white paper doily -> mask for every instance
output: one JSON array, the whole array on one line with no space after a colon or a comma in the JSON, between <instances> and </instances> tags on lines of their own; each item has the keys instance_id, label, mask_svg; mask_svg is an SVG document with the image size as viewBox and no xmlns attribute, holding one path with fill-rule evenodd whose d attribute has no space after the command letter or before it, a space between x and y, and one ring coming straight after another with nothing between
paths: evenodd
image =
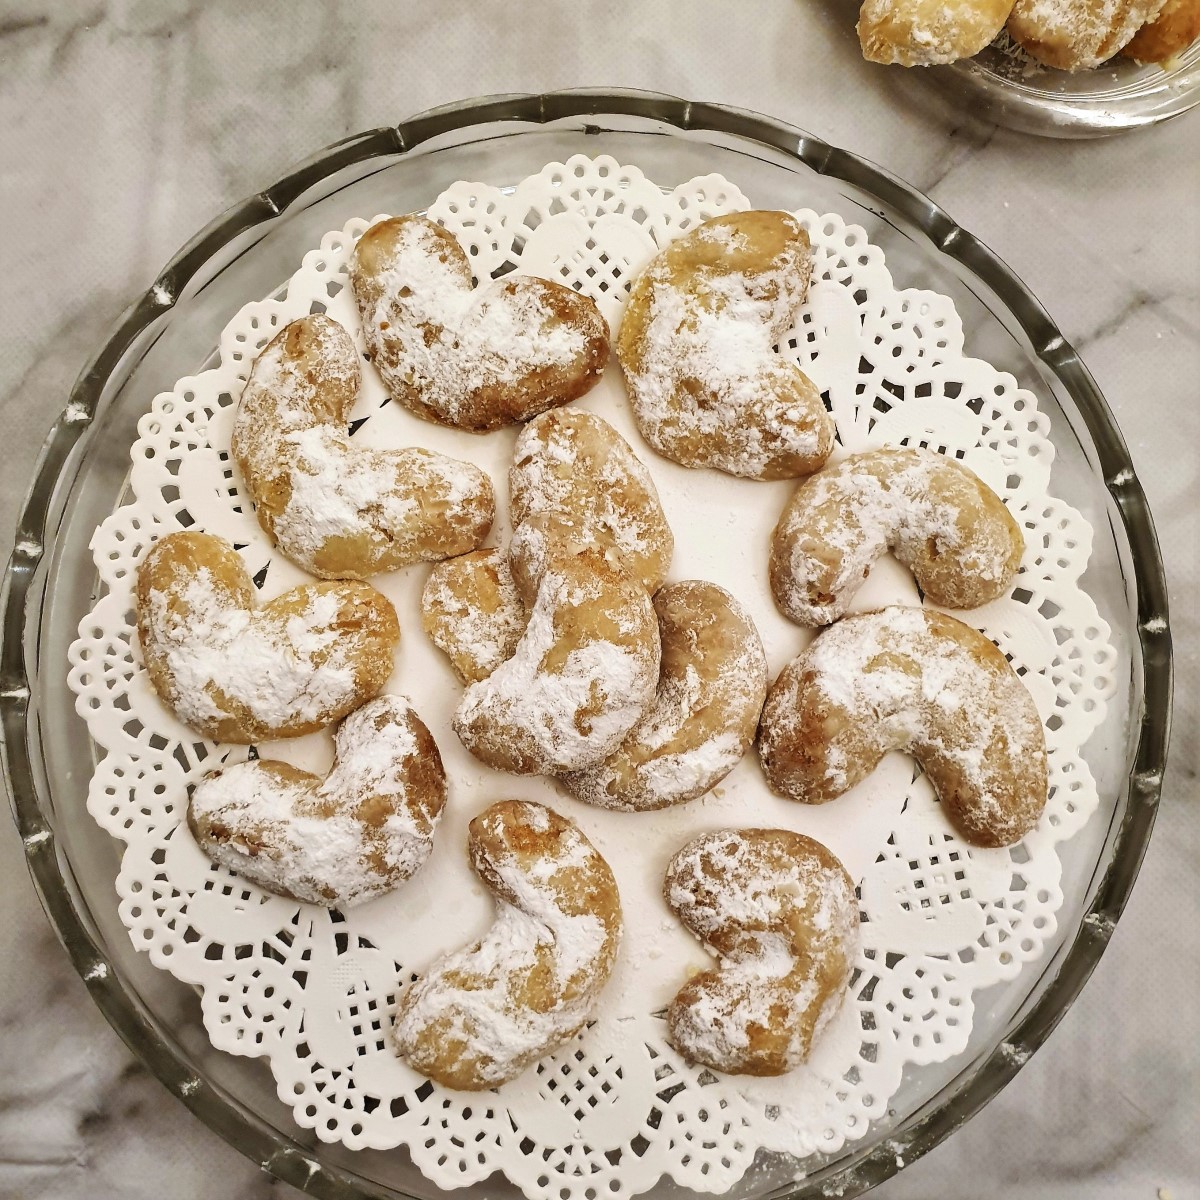
<instances>
[{"instance_id":1,"label":"white paper doily","mask_svg":"<svg viewBox=\"0 0 1200 1200\"><path fill-rule=\"evenodd\" d=\"M1011 597L963 615L999 643L1030 687L1046 724L1052 791L1044 819L1016 848L977 851L958 840L908 758L891 755L869 780L835 803L812 809L769 794L752 753L710 797L660 814L611 813L578 803L545 781L491 773L463 752L448 724L461 689L422 632L417 613L426 567L375 580L397 605L404 637L389 690L408 694L439 741L452 789L430 863L401 890L342 916L268 895L205 858L183 824L188 786L205 771L247 752L198 740L157 702L140 667L133 629L132 570L148 543L170 529L194 525L234 541L266 597L302 582L304 575L274 552L241 498L228 447L233 408L256 353L282 324L322 307L363 341L346 283L348 251L370 221L355 219L308 254L281 297L248 303L222 332L217 365L159 395L139 425L127 502L99 527L92 542L102 593L70 650L70 683L99 752L88 804L94 819L126 844L117 884L122 921L156 965L202 990L204 1023L215 1047L269 1060L279 1094L301 1125L352 1148L405 1146L430 1181L450 1189L501 1171L528 1197L582 1200L644 1193L664 1174L697 1191L724 1192L740 1178L760 1148L797 1155L835 1151L885 1112L906 1063L944 1062L966 1046L975 990L1014 976L1043 950L1062 900L1057 843L1079 829L1098 802L1081 750L1114 688L1109 630L1079 585L1092 537L1082 516L1049 494L1052 448L1034 396L988 364L965 356L962 327L950 299L893 285L880 250L838 217L799 210L817 256L809 302L784 344L824 392L838 425L841 453L881 444L925 445L962 459L1003 495L1025 529L1028 552ZM470 1096L444 1091L415 1074L391 1051L387 1034L397 994L435 957L483 931L493 909L465 862L465 824L485 805L508 796L545 800L578 822L614 866L628 920L620 962L590 1028L568 1047L496 1092ZM782 825L824 840L860 882L864 942L849 1000L805 1067L779 1080L726 1079L689 1065L665 1044L662 1011L690 971L708 960L660 901L661 873L673 851L700 831L734 825ZM634 168L583 156L548 166L510 190L459 182L428 210L469 248L479 278L515 270L560 279L594 297L615 328L630 280L659 247L700 220L750 203L723 177L699 177L666 194ZM793 485L756 483L681 468L656 456L635 433L618 368L613 364L583 404L619 427L653 472L678 541L671 579L705 577L734 591L756 617L774 675L811 637L776 612L766 583L767 538ZM480 437L426 424L390 402L367 365L353 435L369 446L418 444L475 461L491 472L503 505L513 430ZM874 569L854 607L918 600L911 578L888 558ZM323 771L331 758L328 733L260 747L261 754ZM502 512L491 541L504 545L508 531Z\"/></svg>"}]
</instances>

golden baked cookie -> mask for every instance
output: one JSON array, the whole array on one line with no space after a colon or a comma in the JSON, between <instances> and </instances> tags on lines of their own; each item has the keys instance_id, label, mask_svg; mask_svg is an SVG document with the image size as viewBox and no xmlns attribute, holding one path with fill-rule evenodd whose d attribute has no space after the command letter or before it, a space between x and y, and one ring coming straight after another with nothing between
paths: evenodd
<instances>
[{"instance_id":1,"label":"golden baked cookie","mask_svg":"<svg viewBox=\"0 0 1200 1200\"><path fill-rule=\"evenodd\" d=\"M857 27L864 58L873 62L911 67L950 63L977 53L989 44L1001 31L1013 7L1013 0L863 0Z\"/></svg>"},{"instance_id":2,"label":"golden baked cookie","mask_svg":"<svg viewBox=\"0 0 1200 1200\"><path fill-rule=\"evenodd\" d=\"M578 409L556 409L531 420L518 436L509 477L513 534L508 555L520 594L531 602L545 564L563 549L595 546L616 551L626 569L653 594L661 586L669 569L673 550L673 536L649 472L620 434L602 418Z\"/></svg>"},{"instance_id":3,"label":"golden baked cookie","mask_svg":"<svg viewBox=\"0 0 1200 1200\"><path fill-rule=\"evenodd\" d=\"M718 586L702 581L685 581L663 587L654 598L662 646L659 683L653 704L612 755L596 766L564 776L563 782L577 798L602 807L632 811L663 808L695 799L715 786L738 764L754 738L767 686L767 664L761 640L750 616L735 598Z\"/></svg>"},{"instance_id":4,"label":"golden baked cookie","mask_svg":"<svg viewBox=\"0 0 1200 1200\"><path fill-rule=\"evenodd\" d=\"M824 464L834 444L834 425L815 386L800 369L772 349L791 327L807 292L813 263L808 236L796 218L781 211L749 211L713 218L685 234L658 254L634 283L617 339L617 353L625 374L635 418L643 436L660 453L687 467L709 467L752 479L779 479L809 474Z\"/></svg>"},{"instance_id":5,"label":"golden baked cookie","mask_svg":"<svg viewBox=\"0 0 1200 1200\"><path fill-rule=\"evenodd\" d=\"M1037 823L1048 797L1047 763L1042 723L1032 697L1002 653L983 634L953 618L931 609L896 606L848 617L818 634L808 648L784 669L768 693L760 724L760 758L768 784L780 795L813 805L833 800L867 777L887 751L904 750L920 762L950 821L972 844L994 847L1016 843Z\"/></svg>"},{"instance_id":6,"label":"golden baked cookie","mask_svg":"<svg viewBox=\"0 0 1200 1200\"><path fill-rule=\"evenodd\" d=\"M491 479L475 465L422 449L377 450L359 446L348 435L347 422L360 382L358 355L351 338L337 322L319 313L290 323L273 338L255 362L240 401L233 428L231 448L262 527L287 557L311 573L324 578L362 578L417 562L444 558L474 549L486 538L495 514Z\"/></svg>"},{"instance_id":7,"label":"golden baked cookie","mask_svg":"<svg viewBox=\"0 0 1200 1200\"><path fill-rule=\"evenodd\" d=\"M211 740L243 744L310 733L344 717L380 691L391 672L400 633L392 603L369 585L355 581L328 581L295 588L258 607L254 587L240 557L228 542L209 534L183 531L166 535L150 547L138 566L135 591L139 642L149 678L160 699L190 728Z\"/></svg>"},{"instance_id":8,"label":"golden baked cookie","mask_svg":"<svg viewBox=\"0 0 1200 1200\"><path fill-rule=\"evenodd\" d=\"M1049 66L1072 72L1095 67L1105 62L1123 48L1145 24L1155 19L1165 0L1017 0L1007 23L1008 34L1033 58Z\"/></svg>"},{"instance_id":9,"label":"golden baked cookie","mask_svg":"<svg viewBox=\"0 0 1200 1200\"><path fill-rule=\"evenodd\" d=\"M667 1013L669 1041L689 1060L722 1072L766 1076L784 1074L807 1060L813 1044L842 1004L858 949L859 914L854 885L839 862L823 845L802 835L779 829L744 829L706 833L679 850L667 868L664 898L686 927L719 956L720 966L692 977L678 992Z\"/></svg>"},{"instance_id":10,"label":"golden baked cookie","mask_svg":"<svg viewBox=\"0 0 1200 1200\"><path fill-rule=\"evenodd\" d=\"M1123 56L1143 64L1155 63L1166 66L1200 37L1200 0L1166 0L1156 18L1141 27L1120 52Z\"/></svg>"},{"instance_id":11,"label":"golden baked cookie","mask_svg":"<svg viewBox=\"0 0 1200 1200\"><path fill-rule=\"evenodd\" d=\"M471 1091L497 1087L570 1040L583 1027L612 971L622 931L622 916L616 883L609 866L575 824L539 804L509 800L494 805L470 822L468 850L472 867L497 900L496 921L481 939L439 960L401 996L392 1032L398 1052L414 1069L446 1087Z\"/></svg>"},{"instance_id":12,"label":"golden baked cookie","mask_svg":"<svg viewBox=\"0 0 1200 1200\"><path fill-rule=\"evenodd\" d=\"M453 727L465 747L488 766L519 774L561 774L591 766L610 755L653 702L660 664L659 630L652 603L645 589L595 547L554 559L542 576L526 629L512 655L486 678L467 688L453 718Z\"/></svg>"},{"instance_id":13,"label":"golden baked cookie","mask_svg":"<svg viewBox=\"0 0 1200 1200\"><path fill-rule=\"evenodd\" d=\"M371 357L392 397L426 419L474 431L491 430L579 398L598 381L609 353L608 327L592 300L560 284L529 276L511 275L473 287L471 262L452 234L425 218L413 215L382 220L363 232L350 261L351 282Z\"/></svg>"},{"instance_id":14,"label":"golden baked cookie","mask_svg":"<svg viewBox=\"0 0 1200 1200\"><path fill-rule=\"evenodd\" d=\"M817 473L801 483L786 506L772 537L769 580L778 606L791 620L808 626L829 624L842 616L875 560L891 548L898 560L912 570L924 594L936 604L958 608L972 608L1004 595L1019 569L1025 545L1020 528L999 497L977 476L956 460L925 449L885 448L856 454Z\"/></svg>"},{"instance_id":15,"label":"golden baked cookie","mask_svg":"<svg viewBox=\"0 0 1200 1200\"><path fill-rule=\"evenodd\" d=\"M468 553L434 565L421 596L423 628L436 646L446 654L458 678L468 684L484 679L512 655L526 627L527 612L510 573L507 556L502 550L491 548Z\"/></svg>"},{"instance_id":16,"label":"golden baked cookie","mask_svg":"<svg viewBox=\"0 0 1200 1200\"><path fill-rule=\"evenodd\" d=\"M390 891L414 874L427 860L446 796L446 778L435 740L405 698L381 695L346 717L336 732L334 765L324 779L280 761L251 760L208 774L193 790L188 809L188 824L200 847L214 860L269 891L305 902L345 909Z\"/></svg>"}]
</instances>

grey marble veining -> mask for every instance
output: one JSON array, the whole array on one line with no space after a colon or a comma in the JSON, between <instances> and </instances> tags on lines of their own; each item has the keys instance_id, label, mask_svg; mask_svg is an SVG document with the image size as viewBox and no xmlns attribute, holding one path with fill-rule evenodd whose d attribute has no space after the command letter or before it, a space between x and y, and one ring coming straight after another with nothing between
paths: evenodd
<instances>
[{"instance_id":1,"label":"grey marble veining","mask_svg":"<svg viewBox=\"0 0 1200 1200\"><path fill-rule=\"evenodd\" d=\"M1050 1040L994 1103L948 1142L875 1193L887 1200L940 1196L1042 1200L1182 1200L1200 1195L1200 953L1197 655L1200 651L1200 454L1200 236L1200 112L1134 136L1092 143L1047 142L980 124L914 77L862 63L853 31L854 4L835 0L621 4L220 2L0 0L0 185L3 354L0 358L0 551L4 556L37 448L76 374L119 313L183 241L218 212L332 139L472 94L599 84L650 88L769 112L873 159L926 191L1013 266L1081 350L1121 423L1153 505L1169 573L1177 654L1176 731L1158 827L1130 907L1093 979ZM133 1060L88 998L38 907L12 827L0 824L0 1198L51 1200L292 1196L202 1126Z\"/></svg>"}]
</instances>

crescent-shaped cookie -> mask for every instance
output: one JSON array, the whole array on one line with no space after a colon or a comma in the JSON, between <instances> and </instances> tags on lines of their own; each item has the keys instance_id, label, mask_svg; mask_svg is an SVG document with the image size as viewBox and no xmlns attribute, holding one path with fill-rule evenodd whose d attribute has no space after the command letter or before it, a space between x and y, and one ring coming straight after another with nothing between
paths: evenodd
<instances>
[{"instance_id":1,"label":"crescent-shaped cookie","mask_svg":"<svg viewBox=\"0 0 1200 1200\"><path fill-rule=\"evenodd\" d=\"M834 427L815 385L799 368L776 353L773 347L792 325L807 292L812 266L809 238L795 216L777 211L748 211L714 218L694 228L660 252L634 283L618 335L617 353L625 374L634 415L642 435L660 453L687 467L709 467L752 479L778 479L810 474L824 464L834 445Z\"/></svg>"},{"instance_id":2,"label":"crescent-shaped cookie","mask_svg":"<svg viewBox=\"0 0 1200 1200\"><path fill-rule=\"evenodd\" d=\"M532 419L518 435L509 476L513 533L509 553L514 579L525 600L532 601L542 571L551 558L564 550L596 546L616 553L627 570L653 595L666 579L673 551L673 537L650 473L617 431L603 419L581 409L556 409Z\"/></svg>"},{"instance_id":3,"label":"crescent-shaped cookie","mask_svg":"<svg viewBox=\"0 0 1200 1200\"><path fill-rule=\"evenodd\" d=\"M660 637L654 610L646 590L597 548L557 557L543 574L524 634L511 657L485 678L467 688L453 718L453 727L465 747L488 766L515 773L557 775L591 766L611 754L653 701L660 666Z\"/></svg>"},{"instance_id":4,"label":"crescent-shaped cookie","mask_svg":"<svg viewBox=\"0 0 1200 1200\"><path fill-rule=\"evenodd\" d=\"M495 513L491 479L475 465L421 448L382 450L361 447L348 436L347 421L359 387L358 352L346 331L334 320L316 313L288 324L271 340L255 362L241 398L233 426L231 448L262 527L286 556L309 572L323 578L363 578L418 562L444 558L473 550L486 538Z\"/></svg>"},{"instance_id":5,"label":"crescent-shaped cookie","mask_svg":"<svg viewBox=\"0 0 1200 1200\"><path fill-rule=\"evenodd\" d=\"M738 763L753 740L767 685L767 663L759 634L745 608L724 589L704 581L693 580L667 585L654 596L662 649L659 683L653 704L612 755L593 768L564 776L563 782L577 798L601 807L630 811L657 809L694 800L718 784Z\"/></svg>"},{"instance_id":6,"label":"crescent-shaped cookie","mask_svg":"<svg viewBox=\"0 0 1200 1200\"><path fill-rule=\"evenodd\" d=\"M365 231L355 247L350 264L351 281L371 357L392 397L425 419L474 431L492 430L578 398L597 383L609 353L608 327L592 299L560 284L531 276L511 275L473 287L471 262L452 234L425 218L413 215L382 220Z\"/></svg>"},{"instance_id":7,"label":"crescent-shaped cookie","mask_svg":"<svg viewBox=\"0 0 1200 1200\"><path fill-rule=\"evenodd\" d=\"M884 448L853 455L818 472L800 484L788 503L773 534L770 557L770 583L781 612L802 625L824 625L841 618L875 560L889 549L913 572L925 595L936 604L967 609L995 599L1005 592L1018 572L1024 549L1022 532L1000 498L976 475L954 459L924 449Z\"/></svg>"},{"instance_id":8,"label":"crescent-shaped cookie","mask_svg":"<svg viewBox=\"0 0 1200 1200\"><path fill-rule=\"evenodd\" d=\"M203 736L221 742L249 743L310 733L342 718L380 691L392 671L399 630L392 603L369 585L355 581L330 581L298 587L256 607L254 586L238 554L227 541L205 533L182 531L168 534L151 546L138 566L135 590L138 634L144 663L155 691L185 724Z\"/></svg>"},{"instance_id":9,"label":"crescent-shaped cookie","mask_svg":"<svg viewBox=\"0 0 1200 1200\"><path fill-rule=\"evenodd\" d=\"M870 61L907 67L943 64L976 54L990 43L1001 31L1013 7L1013 0L863 0L857 29L864 57Z\"/></svg>"},{"instance_id":10,"label":"crescent-shaped cookie","mask_svg":"<svg viewBox=\"0 0 1200 1200\"><path fill-rule=\"evenodd\" d=\"M839 861L821 844L800 834L775 828L708 832L679 850L667 868L663 896L685 926L720 957L719 967L693 976L679 991L667 1012L670 1042L691 1061L725 1072L769 1077L790 1071L808 1058L812 1045L842 1004L858 947L859 912L853 884Z\"/></svg>"},{"instance_id":11,"label":"crescent-shaped cookie","mask_svg":"<svg viewBox=\"0 0 1200 1200\"><path fill-rule=\"evenodd\" d=\"M895 606L848 617L821 632L803 653L785 668L769 691L760 723L760 758L768 784L779 794L804 803L823 803L837 798L870 774L887 751L906 750L920 762L950 820L972 844L994 848L1015 843L1036 824L1047 802L1048 784L1044 731L1032 697L1004 656L984 634L936 610Z\"/></svg>"},{"instance_id":12,"label":"crescent-shaped cookie","mask_svg":"<svg viewBox=\"0 0 1200 1200\"><path fill-rule=\"evenodd\" d=\"M622 930L620 899L610 866L575 825L551 810L531 802L505 801L489 808L470 823L468 850L472 867L497 901L496 921L481 939L441 959L400 998L392 1035L399 1054L416 1070L448 1088L476 1091L500 1085L573 1038L589 1017L614 964Z\"/></svg>"},{"instance_id":13,"label":"crescent-shaped cookie","mask_svg":"<svg viewBox=\"0 0 1200 1200\"><path fill-rule=\"evenodd\" d=\"M248 760L208 775L193 790L188 809L188 824L199 845L212 859L270 891L308 903L344 909L387 893L414 874L428 858L446 795L446 779L438 749L430 732L403 696L379 696L348 716L336 730L334 766L323 779L280 761Z\"/></svg>"}]
</instances>

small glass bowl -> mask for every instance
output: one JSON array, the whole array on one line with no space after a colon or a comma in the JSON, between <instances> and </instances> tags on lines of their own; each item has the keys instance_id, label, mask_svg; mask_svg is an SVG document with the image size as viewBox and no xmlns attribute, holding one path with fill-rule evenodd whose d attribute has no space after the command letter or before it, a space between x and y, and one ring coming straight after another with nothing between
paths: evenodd
<instances>
[{"instance_id":1,"label":"small glass bowl","mask_svg":"<svg viewBox=\"0 0 1200 1200\"><path fill-rule=\"evenodd\" d=\"M857 1195L929 1150L997 1093L1049 1034L1083 986L1107 944L1136 877L1152 827L1165 759L1170 710L1171 654L1162 563L1145 497L1113 418L1089 373L1043 309L1006 266L927 198L870 163L790 126L742 111L643 92L574 91L486 98L440 109L341 141L221 216L186 245L124 317L79 379L44 447L18 528L2 596L3 646L0 656L0 750L29 866L47 913L97 1004L137 1056L200 1118L267 1171L315 1196L336 1200L437 1195L404 1151L348 1151L294 1125L264 1062L214 1051L203 1029L198 995L137 952L118 916L114 884L121 848L84 810L94 751L66 684L66 651L93 599L97 578L87 544L97 521L114 508L125 485L136 424L155 394L205 362L231 312L275 290L322 235L355 215L419 210L456 179L508 184L574 153L613 154L667 187L715 170L736 182L757 205L833 211L865 227L899 280L953 297L970 349L1036 392L1053 428L1055 493L1084 513L1094 529L1093 556L1083 582L1113 632L1122 687L1084 751L1100 792L1099 812L1062 851L1064 905L1045 957L1009 982L976 994L974 1028L966 1051L948 1063L906 1069L887 1115L835 1155L796 1162L764 1155L729 1194L735 1200ZM515 1198L512 1186L497 1177L462 1192L463 1197ZM690 1195L664 1182L655 1194Z\"/></svg>"},{"instance_id":2,"label":"small glass bowl","mask_svg":"<svg viewBox=\"0 0 1200 1200\"><path fill-rule=\"evenodd\" d=\"M1046 67L1033 60L1004 33L975 57L928 71L933 82L957 98L970 100L973 113L986 120L1029 133L1064 138L1100 137L1162 122L1200 104L1200 40L1192 45L1167 66L1143 65L1119 56L1098 67L1073 73Z\"/></svg>"}]
</instances>

